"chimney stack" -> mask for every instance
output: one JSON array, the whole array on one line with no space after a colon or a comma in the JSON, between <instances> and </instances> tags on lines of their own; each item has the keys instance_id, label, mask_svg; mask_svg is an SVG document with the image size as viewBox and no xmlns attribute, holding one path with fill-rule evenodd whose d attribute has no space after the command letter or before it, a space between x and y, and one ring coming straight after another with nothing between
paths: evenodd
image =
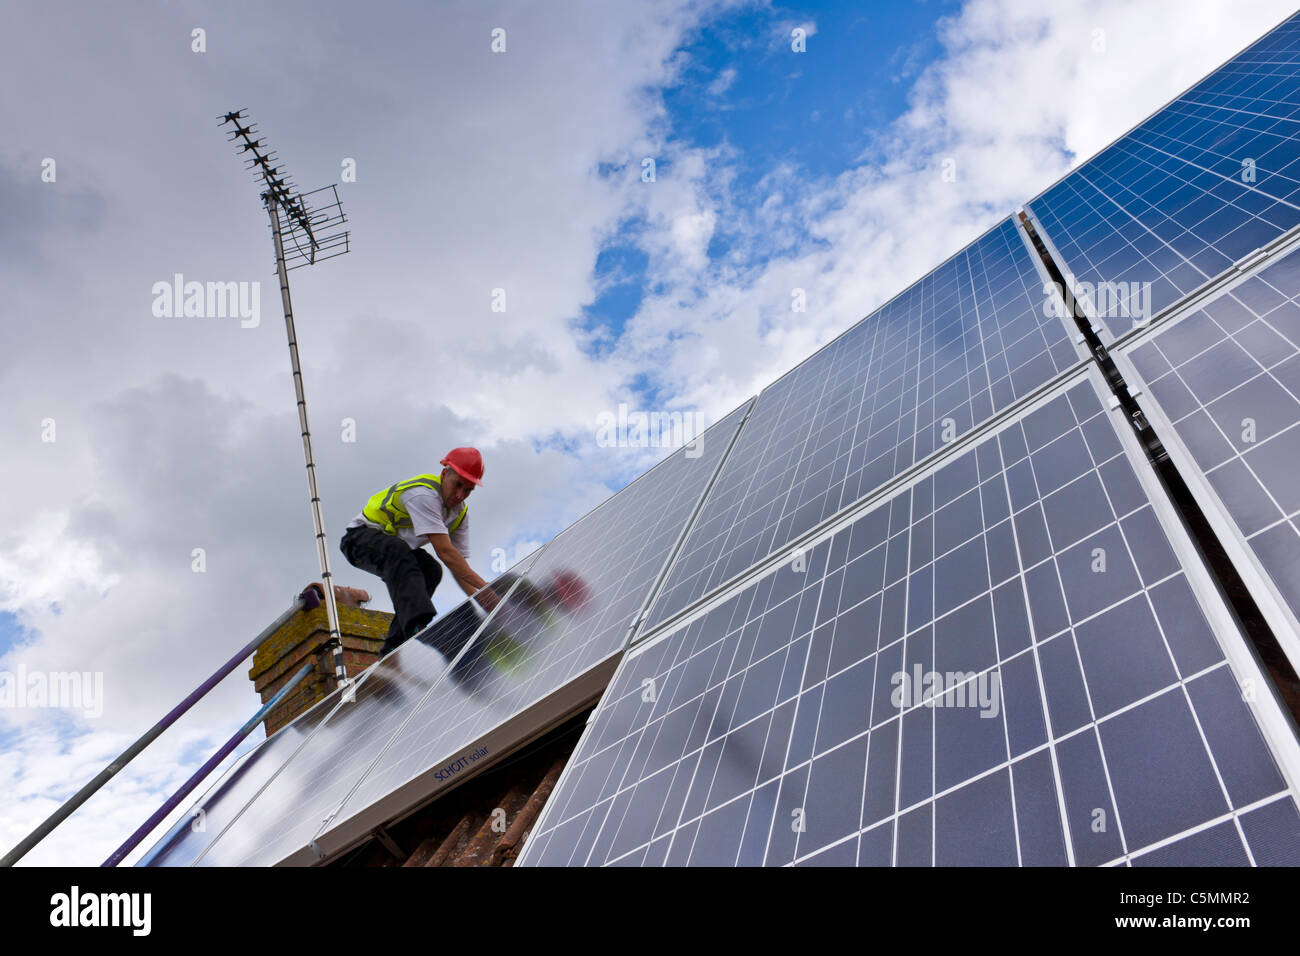
<instances>
[{"instance_id":1,"label":"chimney stack","mask_svg":"<svg viewBox=\"0 0 1300 956\"><path fill-rule=\"evenodd\" d=\"M268 737L331 693L337 686L329 641L330 631L321 584L315 583L302 593L307 599L307 609L300 611L258 647L249 676L265 704L306 661L313 660L312 672L264 720ZM361 607L370 597L367 591L335 585L335 594L343 645L345 670L349 678L358 676L378 658L393 615Z\"/></svg>"}]
</instances>

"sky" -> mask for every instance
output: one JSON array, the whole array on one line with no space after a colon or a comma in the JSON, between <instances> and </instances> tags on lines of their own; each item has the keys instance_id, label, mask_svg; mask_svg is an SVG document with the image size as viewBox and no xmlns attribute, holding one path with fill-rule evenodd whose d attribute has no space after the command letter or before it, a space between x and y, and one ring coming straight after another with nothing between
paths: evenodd
<instances>
[{"instance_id":1,"label":"sky","mask_svg":"<svg viewBox=\"0 0 1300 956\"><path fill-rule=\"evenodd\" d=\"M336 541L373 491L428 470L454 445L477 445L486 460L485 484L471 496L471 565L484 576L547 540L669 452L601 442L599 422L618 411L689 412L711 423L971 241L1294 11L1270 0L1122 0L784 4L763 0L705 0L395 3L0 3L0 320L0 438L8 452L0 477L0 674L70 672L102 675L102 711L0 706L0 847L12 846L279 613L319 574L269 227L255 184L217 124L219 114L244 107L301 189L337 183L352 234L349 254L290 273L295 317L334 580L371 591L373 609L392 609L381 580L347 566ZM25 864L97 865L260 704L242 666L24 859ZM258 310L248 316L158 316L156 284L188 281L258 283ZM447 575L434 603L448 610L461 596ZM793 289L805 290L807 311L791 311Z\"/></svg>"}]
</instances>

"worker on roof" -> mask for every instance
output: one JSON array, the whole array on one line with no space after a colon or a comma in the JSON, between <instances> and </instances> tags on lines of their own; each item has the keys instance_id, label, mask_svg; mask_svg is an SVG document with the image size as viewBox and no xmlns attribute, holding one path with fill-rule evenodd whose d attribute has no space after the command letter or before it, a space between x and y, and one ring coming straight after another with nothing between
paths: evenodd
<instances>
[{"instance_id":1,"label":"worker on roof","mask_svg":"<svg viewBox=\"0 0 1300 956\"><path fill-rule=\"evenodd\" d=\"M460 587L471 597L488 585L469 565L468 509L465 500L482 479L484 468L480 452L472 447L453 448L440 462L444 467L439 475L422 474L374 493L358 516L349 524L339 548L353 566L383 578L396 612L380 655L387 654L426 627L436 614L431 598L442 577L442 565L446 566ZM480 595L479 601L490 611L496 599L490 589ZM438 561L422 548L430 543Z\"/></svg>"}]
</instances>

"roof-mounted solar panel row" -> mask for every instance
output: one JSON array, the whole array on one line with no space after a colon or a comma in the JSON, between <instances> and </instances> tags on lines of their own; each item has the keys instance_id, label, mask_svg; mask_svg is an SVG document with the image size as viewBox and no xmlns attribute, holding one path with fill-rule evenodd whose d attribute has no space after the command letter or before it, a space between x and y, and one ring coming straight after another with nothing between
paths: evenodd
<instances>
[{"instance_id":1,"label":"roof-mounted solar panel row","mask_svg":"<svg viewBox=\"0 0 1300 956\"><path fill-rule=\"evenodd\" d=\"M524 850L520 865L890 865L1240 864L1300 862L1300 825L1295 790L1296 743L1272 698L1248 704L1241 685L1261 677L1146 465L1122 414L1103 410L1104 383L1096 369L1072 378L973 445L857 510L784 561L728 590L626 656Z\"/></svg>"},{"instance_id":2,"label":"roof-mounted solar panel row","mask_svg":"<svg viewBox=\"0 0 1300 956\"><path fill-rule=\"evenodd\" d=\"M1300 860L1296 736L1238 627L1133 436L1095 365L1077 382L1074 327L1051 322L1045 271L1009 221L974 243L765 390L667 580L642 640L624 660L520 861L531 864L1294 864ZM1291 446L1298 429L1292 266L1256 264L1290 246L1300 217L1300 16L1291 19L1032 202L1026 211L1105 342L1128 335L1117 353L1121 369L1145 368L1154 392L1137 396L1199 495L1285 646L1295 651L1299 555ZM1228 283L1238 291L1179 319L1180 303ZM1011 267L978 270L1000 238ZM964 444L939 459L938 425Z\"/></svg>"}]
</instances>

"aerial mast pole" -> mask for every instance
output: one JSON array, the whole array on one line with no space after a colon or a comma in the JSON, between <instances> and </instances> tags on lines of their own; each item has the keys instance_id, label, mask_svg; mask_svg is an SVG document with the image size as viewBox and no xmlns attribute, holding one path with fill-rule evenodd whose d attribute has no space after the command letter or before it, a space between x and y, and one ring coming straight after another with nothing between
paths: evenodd
<instances>
[{"instance_id":1,"label":"aerial mast pole","mask_svg":"<svg viewBox=\"0 0 1300 956\"><path fill-rule=\"evenodd\" d=\"M274 152L263 152L264 140L254 137L254 123L242 127L243 109L220 116L221 124L234 123L230 142L238 142L240 155L251 153L246 169L254 169L265 188L260 195L270 220L303 447L318 558L320 567L337 685L345 689L344 700L353 699L347 690L349 682L344 665L343 647L313 452L288 279L288 270L346 253L349 248L349 231L339 228L347 222L334 185L303 194L294 190L279 166L273 166ZM294 247L286 252L286 241Z\"/></svg>"}]
</instances>

